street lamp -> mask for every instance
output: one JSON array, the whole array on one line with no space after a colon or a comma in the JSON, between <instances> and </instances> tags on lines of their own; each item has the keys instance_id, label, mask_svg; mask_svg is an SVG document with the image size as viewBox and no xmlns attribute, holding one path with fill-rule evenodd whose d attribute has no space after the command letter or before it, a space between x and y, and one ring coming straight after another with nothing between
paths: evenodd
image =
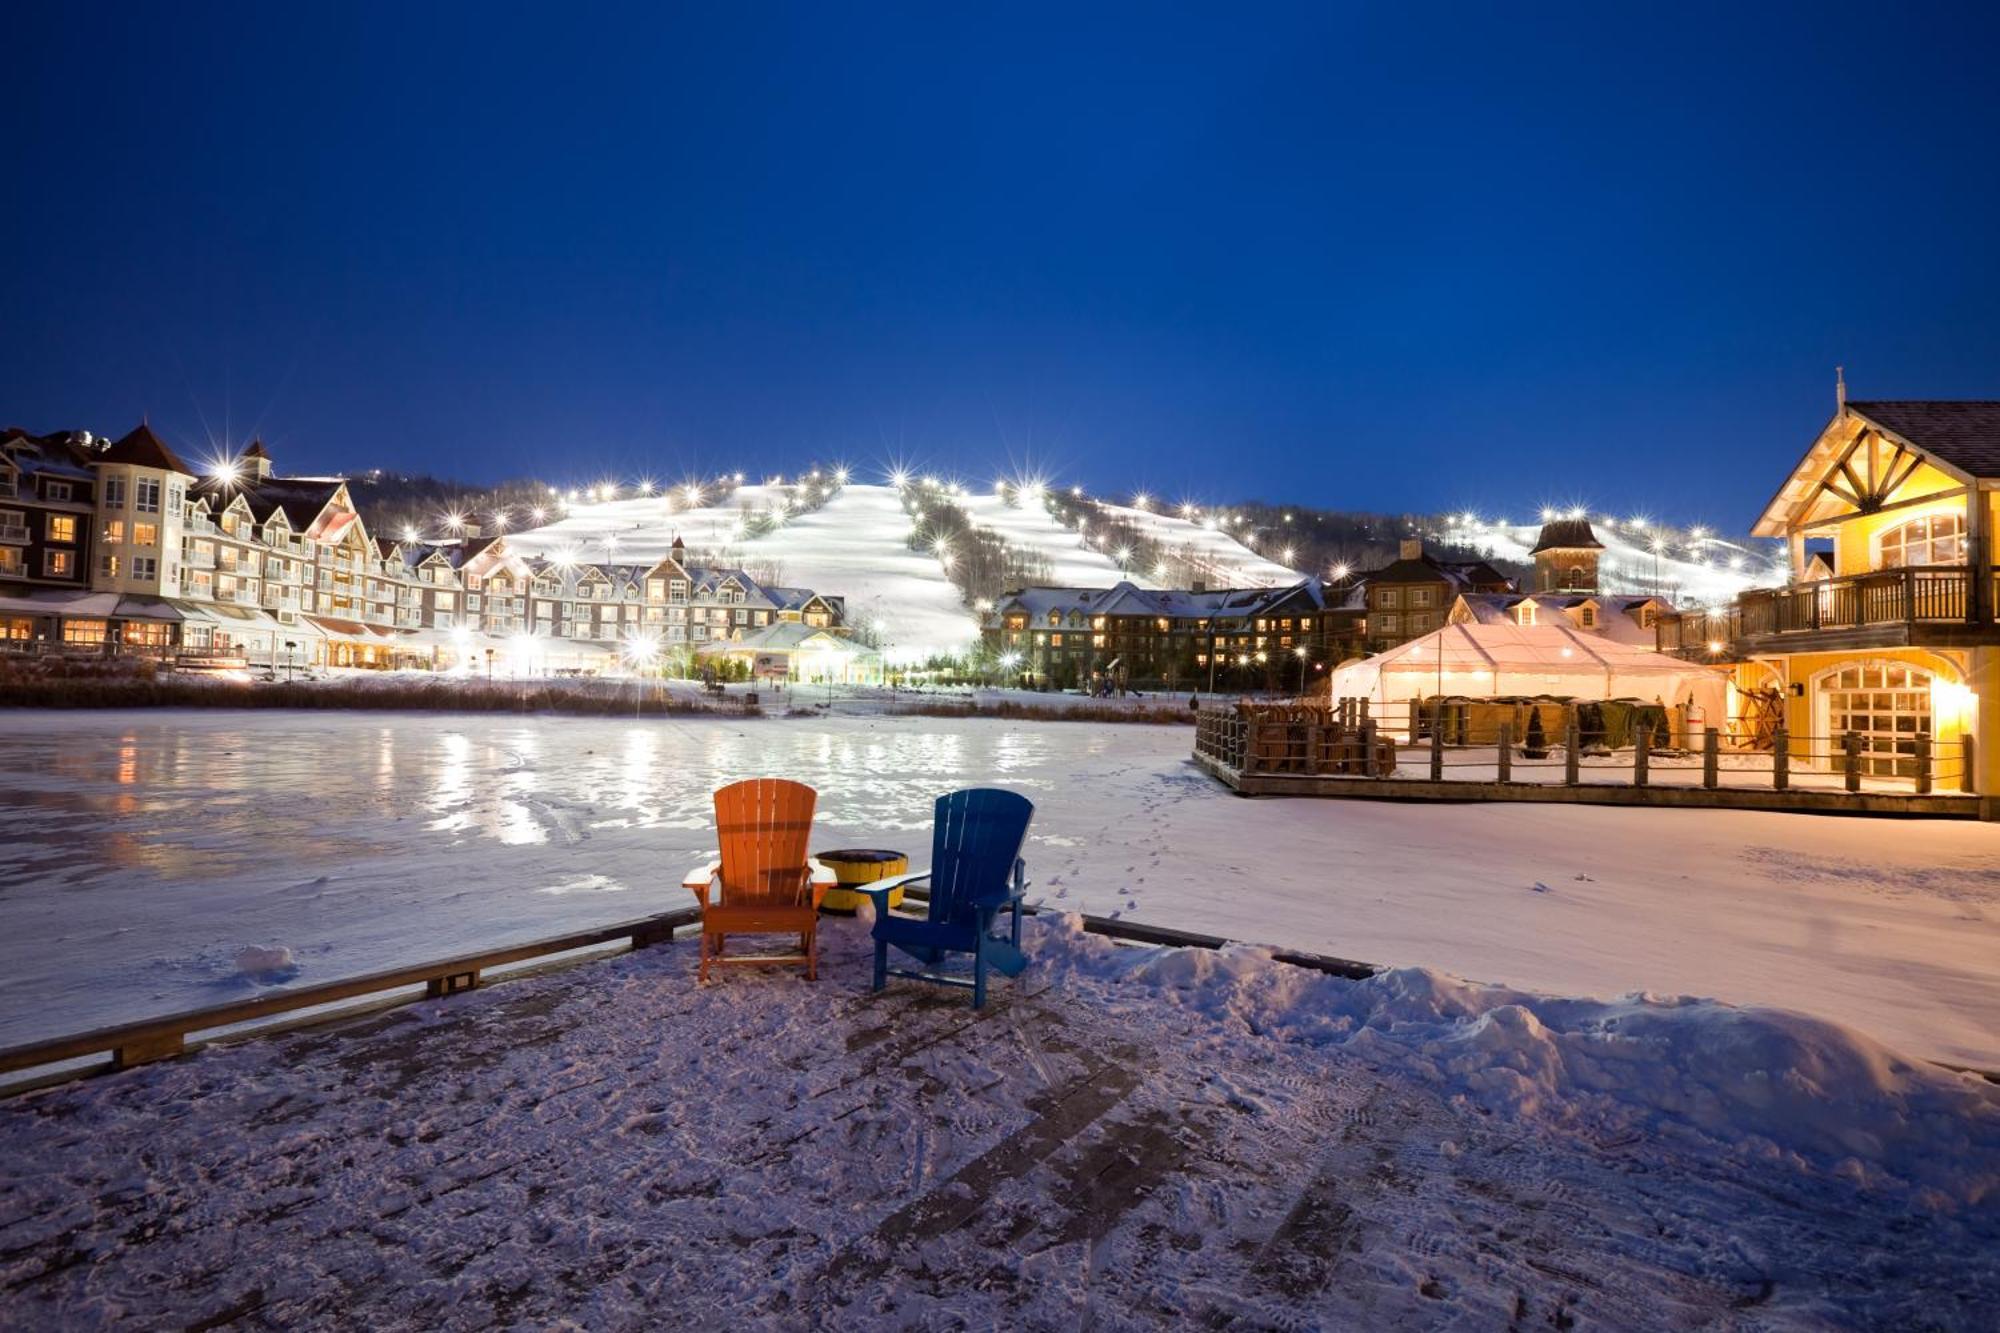
<instances>
[{"instance_id":1,"label":"street lamp","mask_svg":"<svg viewBox=\"0 0 2000 1333\"><path fill-rule=\"evenodd\" d=\"M1307 693L1306 684L1307 664L1310 652L1306 646L1301 645L1294 650L1300 664L1300 696L1303 700Z\"/></svg>"}]
</instances>

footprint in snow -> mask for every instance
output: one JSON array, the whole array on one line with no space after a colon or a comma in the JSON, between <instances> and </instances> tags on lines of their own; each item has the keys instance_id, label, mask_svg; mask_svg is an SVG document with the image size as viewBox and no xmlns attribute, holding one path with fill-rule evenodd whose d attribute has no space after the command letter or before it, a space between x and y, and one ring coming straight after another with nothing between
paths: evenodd
<instances>
[{"instance_id":1,"label":"footprint in snow","mask_svg":"<svg viewBox=\"0 0 2000 1333\"><path fill-rule=\"evenodd\" d=\"M1532 886L1532 891L1540 893L1548 893L1552 891L1546 883L1536 882Z\"/></svg>"}]
</instances>

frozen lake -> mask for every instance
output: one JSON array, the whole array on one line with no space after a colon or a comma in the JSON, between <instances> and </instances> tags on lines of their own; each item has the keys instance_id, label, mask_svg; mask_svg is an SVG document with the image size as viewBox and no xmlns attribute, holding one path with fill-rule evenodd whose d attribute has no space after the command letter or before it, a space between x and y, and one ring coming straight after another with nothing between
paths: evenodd
<instances>
[{"instance_id":1,"label":"frozen lake","mask_svg":"<svg viewBox=\"0 0 2000 1333\"><path fill-rule=\"evenodd\" d=\"M2000 826L1703 811L1240 800L1188 766L1189 728L876 717L682 721L335 713L151 712L8 713L0 727L0 1044L232 999L254 988L232 962L246 944L281 944L295 951L302 984L685 905L678 877L711 849L709 792L722 782L762 774L796 777L821 790L819 848L863 844L924 851L933 797L962 784L1013 786L1039 804L1028 853L1034 894L1055 905L1567 994L1686 993L1807 1010L1850 1023L1915 1054L2000 1068Z\"/></svg>"}]
</instances>

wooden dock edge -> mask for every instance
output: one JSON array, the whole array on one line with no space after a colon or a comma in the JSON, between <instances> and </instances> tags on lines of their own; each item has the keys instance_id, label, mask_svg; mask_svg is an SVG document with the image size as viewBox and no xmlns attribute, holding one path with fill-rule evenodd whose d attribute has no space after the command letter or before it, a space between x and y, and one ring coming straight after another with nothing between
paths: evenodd
<instances>
[{"instance_id":1,"label":"wooden dock edge","mask_svg":"<svg viewBox=\"0 0 2000 1333\"><path fill-rule=\"evenodd\" d=\"M1978 796L1868 792L1855 793L1793 789L1777 790L1597 784L1566 785L1489 781L1432 781L1428 779L1353 777L1294 774L1245 774L1215 758L1196 753L1191 762L1239 795L1452 803L1518 802L1665 808L1730 809L1822 814L1969 819L2000 819L1999 803Z\"/></svg>"},{"instance_id":2,"label":"wooden dock edge","mask_svg":"<svg viewBox=\"0 0 2000 1333\"><path fill-rule=\"evenodd\" d=\"M254 1039L317 1025L352 1021L356 1016L427 999L444 998L480 987L490 969L541 960L560 966L563 954L578 964L603 958L602 954L576 956L581 951L628 942L633 950L673 940L676 930L698 926L700 913L691 908L436 962L400 967L297 989L274 991L252 999L0 1049L0 1074L28 1073L26 1078L0 1084L0 1099L192 1052L211 1042ZM1218 949L1244 943L1221 936L1080 913L1085 931L1131 946ZM1297 950L1268 947L1273 961L1351 980L1363 980L1385 970L1383 965ZM2000 1083L2000 1072L1933 1061L1944 1068ZM928 902L927 891L913 885L906 893L912 903ZM497 979L502 983L538 973L531 966ZM266 1022L286 1015L318 1009L290 1023ZM1033 903L1024 909L1031 915L1053 910ZM91 1056L111 1056L110 1060L84 1064Z\"/></svg>"}]
</instances>

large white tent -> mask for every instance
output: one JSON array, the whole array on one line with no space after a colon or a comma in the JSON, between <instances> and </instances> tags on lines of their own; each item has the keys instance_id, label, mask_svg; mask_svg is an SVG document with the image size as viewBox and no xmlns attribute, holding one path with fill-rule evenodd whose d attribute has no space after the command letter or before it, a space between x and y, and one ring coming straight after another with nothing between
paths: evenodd
<instances>
[{"instance_id":1,"label":"large white tent","mask_svg":"<svg viewBox=\"0 0 2000 1333\"><path fill-rule=\"evenodd\" d=\"M1726 715L1727 676L1717 670L1563 624L1452 624L1380 654L1338 667L1331 681L1332 698L1369 699L1372 713L1390 723L1407 714L1407 700L1438 695L1477 698L1553 696L1587 700L1625 699L1691 705L1715 723Z\"/></svg>"}]
</instances>

